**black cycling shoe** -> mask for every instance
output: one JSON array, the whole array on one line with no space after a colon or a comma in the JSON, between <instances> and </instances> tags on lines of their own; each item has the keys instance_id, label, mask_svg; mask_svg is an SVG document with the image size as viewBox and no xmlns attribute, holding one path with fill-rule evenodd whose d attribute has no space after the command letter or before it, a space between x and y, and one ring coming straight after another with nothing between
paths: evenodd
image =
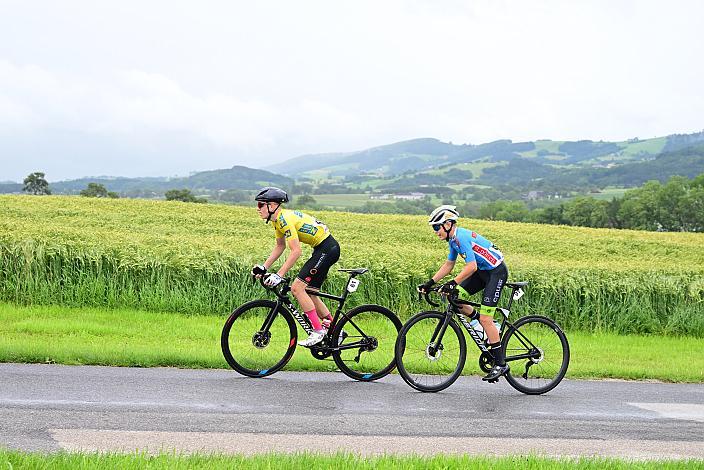
<instances>
[{"instance_id":1,"label":"black cycling shoe","mask_svg":"<svg viewBox=\"0 0 704 470\"><path fill-rule=\"evenodd\" d=\"M490 383L494 383L498 381L499 377L500 377L507 373L511 368L507 365L499 366L497 365L492 368L486 376L481 379Z\"/></svg>"}]
</instances>

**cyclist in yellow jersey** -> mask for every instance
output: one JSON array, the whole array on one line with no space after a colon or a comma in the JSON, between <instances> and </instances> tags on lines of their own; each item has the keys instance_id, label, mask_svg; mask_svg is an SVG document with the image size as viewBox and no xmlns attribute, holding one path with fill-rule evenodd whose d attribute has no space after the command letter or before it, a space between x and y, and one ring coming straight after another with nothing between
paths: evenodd
<instances>
[{"instance_id":1,"label":"cyclist in yellow jersey","mask_svg":"<svg viewBox=\"0 0 704 470\"><path fill-rule=\"evenodd\" d=\"M256 276L264 276L264 284L270 287L277 286L302 254L301 242L313 247L313 255L303 266L291 286L291 291L311 323L313 331L308 338L298 342L303 346L309 347L321 342L325 334L325 326L329 327L332 318L328 309L318 296L308 294L306 290L319 290L331 266L339 260L340 250L338 242L332 237L327 226L310 215L294 210L284 209L281 205L290 201L287 193L281 189L273 187L266 187L261 189L255 198L258 204L258 212L260 217L274 226L276 241L276 245L263 265L254 266L251 273ZM276 273L266 273L272 264L281 256L288 244L290 254Z\"/></svg>"}]
</instances>

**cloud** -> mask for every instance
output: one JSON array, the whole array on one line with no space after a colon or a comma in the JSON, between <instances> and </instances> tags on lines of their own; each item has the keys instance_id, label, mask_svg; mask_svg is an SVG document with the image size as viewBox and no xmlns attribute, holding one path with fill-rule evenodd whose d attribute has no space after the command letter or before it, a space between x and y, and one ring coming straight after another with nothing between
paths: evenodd
<instances>
[{"instance_id":1,"label":"cloud","mask_svg":"<svg viewBox=\"0 0 704 470\"><path fill-rule=\"evenodd\" d=\"M69 171L100 173L105 158L94 153L102 147L116 159L148 161L152 172L163 175L236 164L261 165L306 153L356 150L409 138L434 137L459 143L479 143L497 139L622 139L701 130L704 100L698 85L704 80L704 64L691 58L704 54L701 34L704 3L643 1L567 3L554 0L530 2L513 1L437 2L414 0L335 2L304 0L297 2L155 2L66 0L71 5L47 3L40 12L28 2L7 4L0 19L0 153L4 169L14 165L21 173L28 158L41 165L46 157L35 146L54 149L52 157L82 163Z\"/></svg>"}]
</instances>

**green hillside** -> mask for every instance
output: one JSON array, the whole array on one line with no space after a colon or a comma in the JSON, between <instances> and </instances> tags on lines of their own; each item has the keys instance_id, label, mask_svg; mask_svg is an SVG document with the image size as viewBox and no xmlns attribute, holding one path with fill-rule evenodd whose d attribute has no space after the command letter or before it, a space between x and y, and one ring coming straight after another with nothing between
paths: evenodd
<instances>
[{"instance_id":1,"label":"green hillside","mask_svg":"<svg viewBox=\"0 0 704 470\"><path fill-rule=\"evenodd\" d=\"M102 184L109 191L113 191L128 196L143 197L162 196L165 191L172 189L188 189L198 192L208 192L231 189L254 190L266 185L273 185L289 187L293 184L293 179L263 170L254 169L242 166L235 166L229 169L212 170L195 173L187 177L161 178L90 177L50 183L50 188L54 194L77 194L91 183ZM0 184L0 192L17 192L21 190L21 185Z\"/></svg>"},{"instance_id":2,"label":"green hillside","mask_svg":"<svg viewBox=\"0 0 704 470\"><path fill-rule=\"evenodd\" d=\"M477 145L445 143L431 138L409 140L356 152L302 156L268 167L273 171L291 176L316 178L354 176L362 174L391 177L410 172L414 173L458 163L469 163L478 161L493 162L511 161L515 159L528 159L550 168L589 168L649 159L665 151L675 151L704 141L704 133L686 134L640 140L636 138L619 142L593 141L589 140L569 141L540 140L533 142L514 142L510 140L501 140Z\"/></svg>"}]
</instances>

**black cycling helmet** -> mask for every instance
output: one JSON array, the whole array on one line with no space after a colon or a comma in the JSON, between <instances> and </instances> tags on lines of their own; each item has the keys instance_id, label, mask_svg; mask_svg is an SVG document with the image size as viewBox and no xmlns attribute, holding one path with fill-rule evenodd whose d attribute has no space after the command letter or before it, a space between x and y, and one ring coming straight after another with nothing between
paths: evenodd
<instances>
[{"instance_id":1,"label":"black cycling helmet","mask_svg":"<svg viewBox=\"0 0 704 470\"><path fill-rule=\"evenodd\" d=\"M263 187L258 193L255 197L255 201L270 202L285 203L289 202L289 198L287 193L283 190L279 188L275 187Z\"/></svg>"},{"instance_id":2,"label":"black cycling helmet","mask_svg":"<svg viewBox=\"0 0 704 470\"><path fill-rule=\"evenodd\" d=\"M272 216L276 213L281 204L289 201L288 194L282 189L274 187L263 187L255 197L255 200L259 202L263 202L267 203L268 216L266 220L267 225L271 220ZM272 202L279 204L273 212L268 204Z\"/></svg>"}]
</instances>

